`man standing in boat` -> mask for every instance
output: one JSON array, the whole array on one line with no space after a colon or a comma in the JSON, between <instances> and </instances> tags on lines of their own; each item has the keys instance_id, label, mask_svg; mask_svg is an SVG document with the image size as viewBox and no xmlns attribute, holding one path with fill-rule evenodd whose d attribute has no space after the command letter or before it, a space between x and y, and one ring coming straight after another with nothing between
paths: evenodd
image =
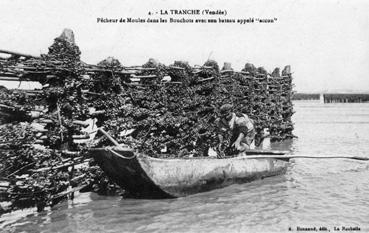
<instances>
[{"instance_id":1,"label":"man standing in boat","mask_svg":"<svg viewBox=\"0 0 369 233\"><path fill-rule=\"evenodd\" d=\"M224 137L222 134L230 131L231 135L230 142L230 146L239 151L244 151L251 148L250 146L254 139L256 134L254 127L254 122L246 114L233 112L233 106L230 104L223 104L220 109L220 117L217 121L220 132L219 136L220 144L222 144Z\"/></svg>"}]
</instances>

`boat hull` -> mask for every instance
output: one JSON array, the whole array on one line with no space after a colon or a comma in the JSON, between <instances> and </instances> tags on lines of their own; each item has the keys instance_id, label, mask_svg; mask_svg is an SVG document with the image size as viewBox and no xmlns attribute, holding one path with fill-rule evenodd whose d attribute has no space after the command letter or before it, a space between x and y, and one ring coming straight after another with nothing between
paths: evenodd
<instances>
[{"instance_id":1,"label":"boat hull","mask_svg":"<svg viewBox=\"0 0 369 233\"><path fill-rule=\"evenodd\" d=\"M236 183L243 183L271 176L283 174L287 171L288 159L284 160L271 158L249 159L245 156L241 156L223 159L208 158L168 159L159 159L139 154L135 157L132 151L102 148L100 149L92 149L90 152L100 166L110 178L131 194L138 198L169 198L185 196L224 187Z\"/></svg>"}]
</instances>

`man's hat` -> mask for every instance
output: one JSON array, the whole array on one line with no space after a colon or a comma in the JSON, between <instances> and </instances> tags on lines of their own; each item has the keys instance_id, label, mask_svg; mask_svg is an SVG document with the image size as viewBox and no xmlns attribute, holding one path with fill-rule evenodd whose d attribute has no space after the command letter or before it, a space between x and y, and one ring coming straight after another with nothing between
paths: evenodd
<instances>
[{"instance_id":1,"label":"man's hat","mask_svg":"<svg viewBox=\"0 0 369 233\"><path fill-rule=\"evenodd\" d=\"M221 106L220 109L220 113L221 115L225 115L232 111L233 106L230 104L225 104Z\"/></svg>"}]
</instances>

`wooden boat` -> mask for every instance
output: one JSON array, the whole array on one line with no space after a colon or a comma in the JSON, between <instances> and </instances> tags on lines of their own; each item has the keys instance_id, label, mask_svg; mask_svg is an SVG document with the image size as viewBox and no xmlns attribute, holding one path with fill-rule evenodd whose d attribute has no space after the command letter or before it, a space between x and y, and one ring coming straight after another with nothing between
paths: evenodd
<instances>
[{"instance_id":1,"label":"wooden boat","mask_svg":"<svg viewBox=\"0 0 369 233\"><path fill-rule=\"evenodd\" d=\"M135 153L133 150L114 147L99 148L90 149L90 153L95 159L99 165L111 179L134 196L138 198L168 198L179 197L224 187L236 183L241 183L248 182L266 177L284 174L286 171L289 159L261 158L248 158L248 155L283 155L283 153L275 152L265 152L251 151L243 155L236 157L221 159L205 157L200 158L172 159L163 159L153 158L139 153Z\"/></svg>"}]
</instances>

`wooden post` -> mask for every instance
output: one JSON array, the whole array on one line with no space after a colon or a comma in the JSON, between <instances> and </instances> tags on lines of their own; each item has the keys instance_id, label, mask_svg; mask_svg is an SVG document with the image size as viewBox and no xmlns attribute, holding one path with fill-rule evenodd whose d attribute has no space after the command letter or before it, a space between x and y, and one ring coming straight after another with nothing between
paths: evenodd
<instances>
[{"instance_id":1,"label":"wooden post","mask_svg":"<svg viewBox=\"0 0 369 233\"><path fill-rule=\"evenodd\" d=\"M65 141L63 140L62 125L62 121L60 111L59 103L57 103L57 111L58 117L60 128L61 142Z\"/></svg>"},{"instance_id":2,"label":"wooden post","mask_svg":"<svg viewBox=\"0 0 369 233\"><path fill-rule=\"evenodd\" d=\"M98 130L100 130L112 143L116 146L120 148L122 148L120 144L109 134L102 128L98 128Z\"/></svg>"}]
</instances>

